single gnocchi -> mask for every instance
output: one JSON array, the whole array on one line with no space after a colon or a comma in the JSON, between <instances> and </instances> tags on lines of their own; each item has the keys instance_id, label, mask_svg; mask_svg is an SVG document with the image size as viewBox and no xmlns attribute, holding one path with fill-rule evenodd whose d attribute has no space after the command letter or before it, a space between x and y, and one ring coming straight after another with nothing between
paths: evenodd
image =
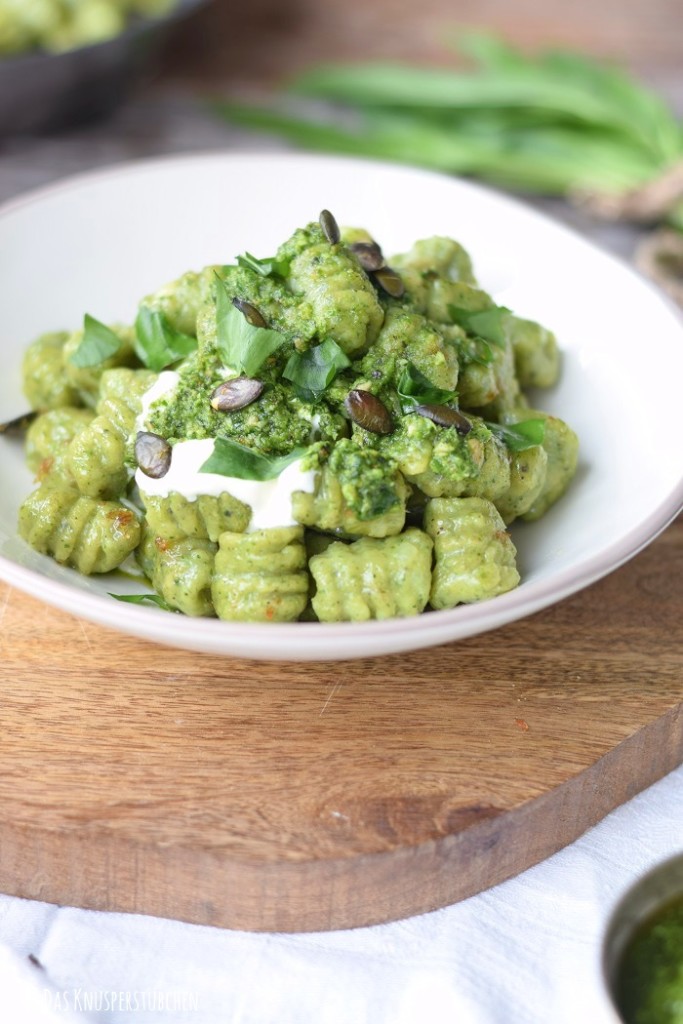
<instances>
[{"instance_id":1,"label":"single gnocchi","mask_svg":"<svg viewBox=\"0 0 683 1024\"><path fill-rule=\"evenodd\" d=\"M496 596L517 587L519 576L515 563L516 550L503 521L494 504L486 499L473 497L469 498L434 499L428 504L425 516L425 531L434 540L435 560L430 602L434 609L451 608L460 603L471 603Z\"/></svg>"},{"instance_id":2,"label":"single gnocchi","mask_svg":"<svg viewBox=\"0 0 683 1024\"><path fill-rule=\"evenodd\" d=\"M432 542L424 532L415 528L410 528L400 535L383 539L362 538L350 544L334 542L323 552L310 559L310 570L316 586L316 593L312 600L313 609L319 621L359 621L411 616L423 611L429 599L431 584Z\"/></svg>"}]
</instances>

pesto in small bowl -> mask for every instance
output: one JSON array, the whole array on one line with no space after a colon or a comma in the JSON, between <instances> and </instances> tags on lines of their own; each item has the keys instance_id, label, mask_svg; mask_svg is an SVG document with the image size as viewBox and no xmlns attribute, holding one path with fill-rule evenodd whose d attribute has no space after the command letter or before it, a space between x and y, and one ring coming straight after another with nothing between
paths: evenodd
<instances>
[{"instance_id":1,"label":"pesto in small bowl","mask_svg":"<svg viewBox=\"0 0 683 1024\"><path fill-rule=\"evenodd\" d=\"M627 1024L683 1024L683 856L678 856L657 867L629 890L615 911L606 940L604 965L611 996L622 1020Z\"/></svg>"},{"instance_id":2,"label":"pesto in small bowl","mask_svg":"<svg viewBox=\"0 0 683 1024\"><path fill-rule=\"evenodd\" d=\"M641 925L627 946L618 975L616 995L617 1004L627 1024L683 1024L683 892Z\"/></svg>"}]
</instances>

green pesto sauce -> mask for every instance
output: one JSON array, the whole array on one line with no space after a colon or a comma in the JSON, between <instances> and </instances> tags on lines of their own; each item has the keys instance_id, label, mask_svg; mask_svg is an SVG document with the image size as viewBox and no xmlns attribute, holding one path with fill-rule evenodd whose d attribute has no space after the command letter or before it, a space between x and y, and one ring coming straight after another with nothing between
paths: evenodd
<instances>
[{"instance_id":1,"label":"green pesto sauce","mask_svg":"<svg viewBox=\"0 0 683 1024\"><path fill-rule=\"evenodd\" d=\"M257 308L270 328L289 334L297 348L308 348L316 333L316 326L310 302L293 295L283 279L276 277L265 277L248 268L237 266L225 266L222 271L222 278L231 294L247 301Z\"/></svg>"},{"instance_id":2,"label":"green pesto sauce","mask_svg":"<svg viewBox=\"0 0 683 1024\"><path fill-rule=\"evenodd\" d=\"M323 231L319 223L311 222L305 226L296 229L290 237L281 244L277 251L277 258L281 260L292 261L310 247L320 245L326 241Z\"/></svg>"},{"instance_id":3,"label":"green pesto sauce","mask_svg":"<svg viewBox=\"0 0 683 1024\"><path fill-rule=\"evenodd\" d=\"M475 465L472 452L475 444L478 440L482 445L491 438L491 432L483 423L475 421L472 429L467 435L461 436L455 430L441 431L438 441L434 445L429 471L456 480L470 479L478 475L479 470Z\"/></svg>"},{"instance_id":4,"label":"green pesto sauce","mask_svg":"<svg viewBox=\"0 0 683 1024\"><path fill-rule=\"evenodd\" d=\"M361 448L351 439L341 439L335 446L329 459L329 467L339 481L345 502L361 520L368 520L380 516L401 502L397 487L396 463L372 448Z\"/></svg>"},{"instance_id":5,"label":"green pesto sauce","mask_svg":"<svg viewBox=\"0 0 683 1024\"><path fill-rule=\"evenodd\" d=\"M640 927L627 947L619 971L617 986L617 1004L627 1024L683 1024L683 896L677 898L655 914Z\"/></svg>"},{"instance_id":6,"label":"green pesto sauce","mask_svg":"<svg viewBox=\"0 0 683 1024\"><path fill-rule=\"evenodd\" d=\"M150 429L174 443L178 441L225 437L270 456L288 454L292 449L309 445L314 437L333 442L343 430L343 422L323 402L314 407L298 399L290 388L277 381L268 382L259 399L243 409L233 412L217 412L210 404L211 395L224 378L216 365L200 359L188 365L181 374L179 385L169 398L163 398L153 405L148 421Z\"/></svg>"},{"instance_id":7,"label":"green pesto sauce","mask_svg":"<svg viewBox=\"0 0 683 1024\"><path fill-rule=\"evenodd\" d=\"M475 477L479 472L473 457L473 442L484 442L491 437L491 433L481 421L473 420L473 429L466 435L462 436L454 429L442 429L425 417L415 414L410 414L401 418L394 433L380 437L376 435L363 442L374 447L397 465L408 475L429 471L458 481Z\"/></svg>"},{"instance_id":8,"label":"green pesto sauce","mask_svg":"<svg viewBox=\"0 0 683 1024\"><path fill-rule=\"evenodd\" d=\"M415 309L408 291L400 302L381 294L370 300L370 307L349 304L348 291L359 275L374 296L375 290L351 253L327 241L318 223L298 229L277 251L277 259L292 270L286 279L276 274L265 276L245 266L223 266L220 272L228 293L254 305L270 328L283 333L283 344L255 374L266 385L260 397L246 408L233 412L217 412L210 403L213 392L227 377L218 348L215 312L210 301L197 319L198 351L180 369L180 383L173 393L155 403L148 417L148 429L174 442L224 437L273 458L320 441L324 449L313 456L319 467L327 460L330 470L338 479L345 503L361 521L378 517L405 501L405 486L400 474L413 477L425 472L458 481L478 476L481 464L472 457L491 436L479 420L467 438L412 413L403 416L397 386L408 364L413 364L433 385L450 391L457 382L457 352L466 335L457 325L438 325ZM329 384L322 398L312 403L281 374L293 349L304 351L329 336L317 320L322 315L315 301L320 291L338 297L337 317L352 336L358 325L353 319L377 303L384 321L376 341ZM379 436L349 421L344 402L352 387L370 391L383 401L396 427L391 435Z\"/></svg>"}]
</instances>

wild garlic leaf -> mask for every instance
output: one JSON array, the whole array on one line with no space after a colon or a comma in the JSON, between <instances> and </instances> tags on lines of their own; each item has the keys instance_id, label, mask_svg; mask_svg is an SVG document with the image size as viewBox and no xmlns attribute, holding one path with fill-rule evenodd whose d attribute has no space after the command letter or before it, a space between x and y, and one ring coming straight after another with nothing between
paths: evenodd
<instances>
[{"instance_id":1,"label":"wild garlic leaf","mask_svg":"<svg viewBox=\"0 0 683 1024\"><path fill-rule=\"evenodd\" d=\"M198 347L196 338L173 330L162 312L141 306L135 324L136 335L134 345L136 353L145 366L156 372L160 371L192 353Z\"/></svg>"},{"instance_id":2,"label":"wild garlic leaf","mask_svg":"<svg viewBox=\"0 0 683 1024\"><path fill-rule=\"evenodd\" d=\"M119 594L109 593L109 596L121 602L142 605L148 604L153 605L163 610L171 612L174 611L160 595L150 593L136 594Z\"/></svg>"},{"instance_id":3,"label":"wild garlic leaf","mask_svg":"<svg viewBox=\"0 0 683 1024\"><path fill-rule=\"evenodd\" d=\"M457 392L443 389L436 386L412 363L408 362L402 371L397 386L397 390L400 400L402 412L407 415L412 412L416 406L425 405L441 405L457 402Z\"/></svg>"},{"instance_id":4,"label":"wild garlic leaf","mask_svg":"<svg viewBox=\"0 0 683 1024\"><path fill-rule=\"evenodd\" d=\"M505 316L511 312L508 308L500 306L493 306L487 309L475 312L453 305L448 305L448 311L453 322L462 327L470 334L483 339L501 348L505 347L506 340L505 331Z\"/></svg>"},{"instance_id":5,"label":"wild garlic leaf","mask_svg":"<svg viewBox=\"0 0 683 1024\"><path fill-rule=\"evenodd\" d=\"M541 418L532 418L514 424L504 425L490 422L486 422L486 426L501 440L505 443L509 450L517 453L542 444L545 436L545 420Z\"/></svg>"},{"instance_id":6,"label":"wild garlic leaf","mask_svg":"<svg viewBox=\"0 0 683 1024\"><path fill-rule=\"evenodd\" d=\"M290 267L290 261L285 259L278 259L277 257L257 258L248 252L246 252L242 255L237 255L237 262L238 266L251 270L263 277L278 277L283 278L287 277Z\"/></svg>"},{"instance_id":7,"label":"wild garlic leaf","mask_svg":"<svg viewBox=\"0 0 683 1024\"><path fill-rule=\"evenodd\" d=\"M123 343L116 333L104 324L89 314L84 314L83 337L77 349L70 355L69 359L72 364L80 368L88 368L100 365L118 352Z\"/></svg>"},{"instance_id":8,"label":"wild garlic leaf","mask_svg":"<svg viewBox=\"0 0 683 1024\"><path fill-rule=\"evenodd\" d=\"M296 448L285 456L275 457L268 457L229 439L220 437L215 439L213 452L200 468L200 473L211 473L245 480L268 481L276 478L291 464L301 459L307 452L308 448Z\"/></svg>"},{"instance_id":9,"label":"wild garlic leaf","mask_svg":"<svg viewBox=\"0 0 683 1024\"><path fill-rule=\"evenodd\" d=\"M489 365L494 360L494 354L491 345L481 337L478 336L474 337L467 337L465 343L461 342L459 348L459 357L462 368L469 363L474 363L483 366Z\"/></svg>"},{"instance_id":10,"label":"wild garlic leaf","mask_svg":"<svg viewBox=\"0 0 683 1024\"><path fill-rule=\"evenodd\" d=\"M224 363L238 374L242 373L249 377L254 377L256 373L266 361L285 341L284 335L277 331L267 328L253 326L233 304L233 298L225 282L220 279L216 295L216 315L218 348Z\"/></svg>"},{"instance_id":11,"label":"wild garlic leaf","mask_svg":"<svg viewBox=\"0 0 683 1024\"><path fill-rule=\"evenodd\" d=\"M302 353L292 352L283 371L283 377L292 382L298 394L306 400L317 400L331 384L339 372L352 364L338 344L331 337L326 340Z\"/></svg>"}]
</instances>

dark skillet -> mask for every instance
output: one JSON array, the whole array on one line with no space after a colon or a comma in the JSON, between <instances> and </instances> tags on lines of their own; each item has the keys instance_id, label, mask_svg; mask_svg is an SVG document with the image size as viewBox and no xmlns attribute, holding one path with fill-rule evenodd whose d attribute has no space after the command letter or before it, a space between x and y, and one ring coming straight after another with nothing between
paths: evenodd
<instances>
[{"instance_id":1,"label":"dark skillet","mask_svg":"<svg viewBox=\"0 0 683 1024\"><path fill-rule=\"evenodd\" d=\"M148 69L171 27L205 4L208 0L179 0L175 8L166 16L154 19L134 17L124 32L111 40L57 54L34 51L10 57L0 57L0 137L58 130L109 115L125 96L142 72Z\"/></svg>"}]
</instances>

